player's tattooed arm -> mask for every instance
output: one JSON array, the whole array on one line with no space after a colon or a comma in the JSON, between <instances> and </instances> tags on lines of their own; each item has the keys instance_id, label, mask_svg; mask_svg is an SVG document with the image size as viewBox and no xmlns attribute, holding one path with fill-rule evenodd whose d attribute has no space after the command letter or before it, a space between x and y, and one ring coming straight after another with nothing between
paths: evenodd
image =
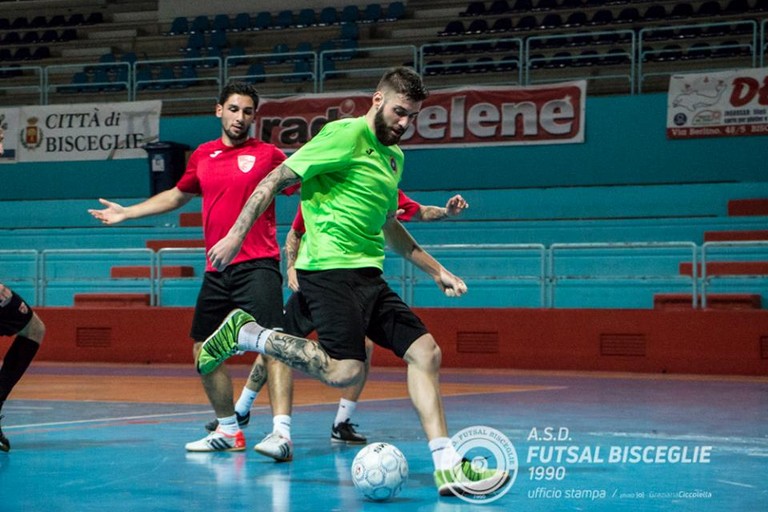
<instances>
[{"instance_id":1,"label":"player's tattooed arm","mask_svg":"<svg viewBox=\"0 0 768 512\"><path fill-rule=\"evenodd\" d=\"M237 219L225 237L218 241L207 253L211 265L218 270L224 269L236 256L248 232L257 218L264 212L277 193L300 180L299 176L283 163L270 172L257 186L243 207Z\"/></svg>"}]
</instances>

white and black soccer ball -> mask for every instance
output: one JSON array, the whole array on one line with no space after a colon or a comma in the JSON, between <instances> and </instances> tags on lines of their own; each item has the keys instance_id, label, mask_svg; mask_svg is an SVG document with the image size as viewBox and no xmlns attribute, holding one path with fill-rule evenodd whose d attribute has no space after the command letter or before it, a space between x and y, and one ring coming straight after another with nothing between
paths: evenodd
<instances>
[{"instance_id":1,"label":"white and black soccer ball","mask_svg":"<svg viewBox=\"0 0 768 512\"><path fill-rule=\"evenodd\" d=\"M360 450L354 459L351 470L353 483L360 493L366 498L377 501L383 501L394 497L401 491L407 480L409 472L407 460L400 450L393 445L382 442L370 443Z\"/></svg>"}]
</instances>

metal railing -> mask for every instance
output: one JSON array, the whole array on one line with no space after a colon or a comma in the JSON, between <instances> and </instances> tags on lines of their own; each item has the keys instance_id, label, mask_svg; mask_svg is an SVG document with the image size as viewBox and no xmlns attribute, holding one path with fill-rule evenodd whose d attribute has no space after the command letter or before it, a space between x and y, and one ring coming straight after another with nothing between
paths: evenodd
<instances>
[{"instance_id":1,"label":"metal railing","mask_svg":"<svg viewBox=\"0 0 768 512\"><path fill-rule=\"evenodd\" d=\"M503 63L512 81L523 85L566 80L606 81L613 79L629 82L630 93L643 93L644 85L649 79L687 72L702 72L735 67L734 58L744 60L742 67L765 66L768 49L768 19L650 27L638 30L586 31L517 38L466 39L424 44L419 46L407 45L344 48L303 52L273 53L169 59L137 60L131 65L123 62L32 66L7 65L0 68L0 76L11 77L0 82L0 92L9 98L24 94L39 96L39 104L50 104L53 93L68 86L98 93L122 93L125 85L126 97L135 100L139 91L154 91L169 101L185 101L202 99L191 92L183 93L190 85L210 85L211 96L218 97L224 82L236 78L260 82L276 78L286 82L301 81L313 92L323 92L341 76L348 78L367 78L393 65L411 64L424 74L429 71L428 55L437 48L455 49L466 48L469 56L474 45L496 45L509 42L514 48L506 53L514 56L510 61L496 62L496 68ZM61 82L61 71L71 69L75 74L81 70L118 70L127 65L129 77L111 77L81 84ZM689 48L689 54L676 55L681 51L662 46L695 40L714 41L705 48ZM174 69L174 76L156 74L139 76L138 68L169 65ZM274 61L278 64L254 73L234 70L247 63ZM300 57L311 61L307 68L286 70L283 63ZM482 63L444 63L440 69L473 70ZM594 48L600 52L557 56L556 52ZM555 43L589 37L590 44L575 43L558 48ZM533 47L549 44L549 56L539 55ZM539 64L555 72L537 77ZM712 58L720 52L734 52L738 57ZM467 85L475 82L479 73L469 72ZM682 34L666 39L653 37L660 34ZM358 88L357 81L351 80L346 90ZM662 69L647 69L657 64L662 64ZM714 36L721 28L724 35ZM688 33L701 35L687 38Z\"/></svg>"},{"instance_id":2,"label":"metal railing","mask_svg":"<svg viewBox=\"0 0 768 512\"><path fill-rule=\"evenodd\" d=\"M592 283L601 282L620 282L639 283L659 282L663 284L657 287L659 292L672 283L682 281L690 290L692 308L697 307L697 245L692 242L636 242L634 243L596 243L552 244L549 253L549 265L547 273L550 285L549 294L549 307L557 307L556 301L558 289L563 283L570 282ZM692 263L692 276L681 275L679 269L680 258L689 255ZM659 267L663 267L665 271L661 272Z\"/></svg>"},{"instance_id":3,"label":"metal railing","mask_svg":"<svg viewBox=\"0 0 768 512\"><path fill-rule=\"evenodd\" d=\"M684 292L691 295L691 308L706 308L715 282L722 283L729 279L745 285L752 294L765 295L768 273L762 271L768 258L768 241L707 242L701 246L684 242L593 243L533 244L480 244L426 245L426 249L479 293L469 294L462 304L453 301L445 302L432 281L399 255L388 251L383 275L407 303L417 306L508 307L531 307L548 308L573 307L650 308L648 294ZM165 248L155 253L149 249L119 249L0 250L0 282L20 289L27 300L39 306L65 306L71 304L76 293L146 293L152 306L193 306L205 268L205 250L201 248ZM708 271L724 261L757 263L756 273ZM112 267L136 265L149 269L149 274L134 277L111 277ZM193 267L193 275L164 274L163 269L172 265ZM682 269L690 264L690 273Z\"/></svg>"},{"instance_id":4,"label":"metal railing","mask_svg":"<svg viewBox=\"0 0 768 512\"><path fill-rule=\"evenodd\" d=\"M758 261L763 262L768 261L768 241L718 241L716 242L705 242L701 249L701 308L707 308L710 291L715 280L738 280L742 291L745 281L752 281L754 290L758 293L766 289L768 282L768 274L752 273L740 270L738 273L726 272L709 273L707 267L724 261L742 263L752 261Z\"/></svg>"}]
</instances>

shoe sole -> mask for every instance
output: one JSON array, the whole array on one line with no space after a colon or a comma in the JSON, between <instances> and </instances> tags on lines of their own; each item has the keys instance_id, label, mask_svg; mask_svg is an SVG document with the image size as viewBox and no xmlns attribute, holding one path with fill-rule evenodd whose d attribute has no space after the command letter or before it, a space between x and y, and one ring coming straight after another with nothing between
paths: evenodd
<instances>
[{"instance_id":1,"label":"shoe sole","mask_svg":"<svg viewBox=\"0 0 768 512\"><path fill-rule=\"evenodd\" d=\"M204 346L220 331L222 327L230 321L240 310L235 309L231 311L219 325L215 331L205 340L201 346L201 351ZM199 359L195 365L197 372L201 375L207 375L213 372L227 360L231 355L218 362L214 367L203 372L200 366Z\"/></svg>"},{"instance_id":2,"label":"shoe sole","mask_svg":"<svg viewBox=\"0 0 768 512\"><path fill-rule=\"evenodd\" d=\"M362 445L367 444L367 439L361 440L347 440L339 439L332 437L331 438L331 443L337 444L356 445Z\"/></svg>"},{"instance_id":3,"label":"shoe sole","mask_svg":"<svg viewBox=\"0 0 768 512\"><path fill-rule=\"evenodd\" d=\"M266 457L271 458L277 462L281 463L284 462L290 462L294 459L292 454L287 458L283 458L277 457L274 455L266 451L258 449L257 447L254 447L254 451Z\"/></svg>"},{"instance_id":4,"label":"shoe sole","mask_svg":"<svg viewBox=\"0 0 768 512\"><path fill-rule=\"evenodd\" d=\"M453 483L444 484L437 489L440 496L482 496L488 494L485 490L485 486L483 486L483 490L477 491L472 489L472 485L481 483L482 481L477 482ZM494 484L494 487L497 489L507 484L510 479L510 475L506 473L500 482Z\"/></svg>"},{"instance_id":5,"label":"shoe sole","mask_svg":"<svg viewBox=\"0 0 768 512\"><path fill-rule=\"evenodd\" d=\"M247 449L244 447L235 447L226 449L218 450L204 450L188 449L187 447L186 451L192 453L204 453L227 452L237 452L244 451Z\"/></svg>"}]
</instances>

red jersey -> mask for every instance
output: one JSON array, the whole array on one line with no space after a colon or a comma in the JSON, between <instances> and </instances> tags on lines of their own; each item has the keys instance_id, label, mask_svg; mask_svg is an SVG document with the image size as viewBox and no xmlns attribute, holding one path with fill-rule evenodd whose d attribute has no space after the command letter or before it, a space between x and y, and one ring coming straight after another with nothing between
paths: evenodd
<instances>
[{"instance_id":1,"label":"red jersey","mask_svg":"<svg viewBox=\"0 0 768 512\"><path fill-rule=\"evenodd\" d=\"M275 146L250 137L244 144L234 147L227 146L219 139L201 144L190 156L185 172L176 185L182 192L200 195L202 199L202 217L206 252L228 233L239 215L242 208L260 181L286 158L285 154ZM275 206L273 201L253 224L232 264L259 258L280 258L280 251L276 236ZM206 272L215 270L206 256ZM285 190L283 194L291 194L299 188L295 186Z\"/></svg>"},{"instance_id":2,"label":"red jersey","mask_svg":"<svg viewBox=\"0 0 768 512\"><path fill-rule=\"evenodd\" d=\"M398 210L405 210L398 216L398 220L405 222L410 221L419 210L422 205L408 197L405 193L398 189ZM306 230L300 204L291 227L296 233L303 235Z\"/></svg>"}]
</instances>

